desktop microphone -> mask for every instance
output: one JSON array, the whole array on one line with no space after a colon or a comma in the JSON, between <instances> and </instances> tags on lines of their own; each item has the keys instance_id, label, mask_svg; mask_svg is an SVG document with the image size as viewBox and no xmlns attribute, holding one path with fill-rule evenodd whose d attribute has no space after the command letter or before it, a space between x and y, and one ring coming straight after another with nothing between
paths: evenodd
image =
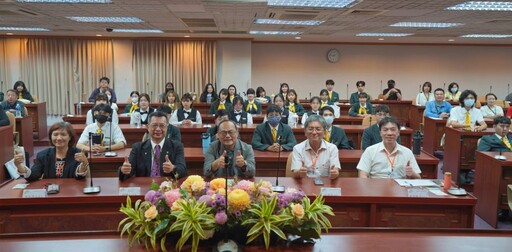
<instances>
[{"instance_id":1,"label":"desktop microphone","mask_svg":"<svg viewBox=\"0 0 512 252\"><path fill-rule=\"evenodd\" d=\"M346 85L346 97L348 101L349 99L349 94L348 96L349 90L348 92L349 86L348 82Z\"/></svg>"},{"instance_id":2,"label":"desktop microphone","mask_svg":"<svg viewBox=\"0 0 512 252\"><path fill-rule=\"evenodd\" d=\"M446 90L446 83L443 83L443 89Z\"/></svg>"},{"instance_id":3,"label":"desktop microphone","mask_svg":"<svg viewBox=\"0 0 512 252\"><path fill-rule=\"evenodd\" d=\"M421 85L420 83L419 86L419 92L422 92Z\"/></svg>"},{"instance_id":4,"label":"desktop microphone","mask_svg":"<svg viewBox=\"0 0 512 252\"><path fill-rule=\"evenodd\" d=\"M499 155L497 155L494 157L495 159L504 161L507 160L505 156L503 155L502 154L502 150L500 149Z\"/></svg>"},{"instance_id":5,"label":"desktop microphone","mask_svg":"<svg viewBox=\"0 0 512 252\"><path fill-rule=\"evenodd\" d=\"M463 196L468 194L464 188L460 188L460 171L461 171L460 169L457 175L457 188L453 187L447 190L448 193L455 196ZM460 140L462 145L462 143L463 139L461 138Z\"/></svg>"},{"instance_id":6,"label":"desktop microphone","mask_svg":"<svg viewBox=\"0 0 512 252\"><path fill-rule=\"evenodd\" d=\"M105 157L113 157L117 156L117 153L113 151L112 150L112 143L113 139L112 130L112 123L113 125L112 121L110 122L109 123L110 127L109 128L110 133L109 140L109 147L108 152L105 152Z\"/></svg>"},{"instance_id":7,"label":"desktop microphone","mask_svg":"<svg viewBox=\"0 0 512 252\"><path fill-rule=\"evenodd\" d=\"M217 246L215 251L239 251L239 249L237 243L229 238L229 234L227 228L226 228L224 232L224 239L220 240L217 244ZM224 157L225 165L224 167L226 171L225 174L226 185L225 183L225 207L227 213L228 205L228 175L228 171L227 173L229 158L227 155ZM224 225L227 227L228 223L227 221Z\"/></svg>"},{"instance_id":8,"label":"desktop microphone","mask_svg":"<svg viewBox=\"0 0 512 252\"><path fill-rule=\"evenodd\" d=\"M99 186L94 186L93 183L92 164L93 166L92 157L92 137L93 133L91 131L89 134L89 145L90 149L89 154L89 166L90 182L90 186L87 186L83 188L83 193L86 194L98 193L101 191L101 187Z\"/></svg>"},{"instance_id":9,"label":"desktop microphone","mask_svg":"<svg viewBox=\"0 0 512 252\"><path fill-rule=\"evenodd\" d=\"M382 80L380 80L380 92L381 94L383 90L382 87L383 83L382 85Z\"/></svg>"},{"instance_id":10,"label":"desktop microphone","mask_svg":"<svg viewBox=\"0 0 512 252\"><path fill-rule=\"evenodd\" d=\"M492 85L490 85L490 89L489 93L492 93Z\"/></svg>"},{"instance_id":11,"label":"desktop microphone","mask_svg":"<svg viewBox=\"0 0 512 252\"><path fill-rule=\"evenodd\" d=\"M280 160L281 146L280 146L279 147L278 152L278 156L276 174L276 179L275 186L272 186L272 190L275 192L277 192L281 193L285 191L285 187L283 186L279 186L279 164ZM277 141L276 141L279 145L281 145L281 136L278 136Z\"/></svg>"}]
</instances>

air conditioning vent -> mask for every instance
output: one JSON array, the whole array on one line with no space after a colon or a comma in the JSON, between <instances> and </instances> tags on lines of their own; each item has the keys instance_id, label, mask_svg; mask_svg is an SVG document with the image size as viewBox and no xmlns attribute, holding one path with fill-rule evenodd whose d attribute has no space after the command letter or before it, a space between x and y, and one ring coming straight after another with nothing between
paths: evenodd
<instances>
[{"instance_id":1,"label":"air conditioning vent","mask_svg":"<svg viewBox=\"0 0 512 252\"><path fill-rule=\"evenodd\" d=\"M202 19L186 18L182 18L184 19L180 19L189 27L216 27L216 24L214 19Z\"/></svg>"},{"instance_id":2,"label":"air conditioning vent","mask_svg":"<svg viewBox=\"0 0 512 252\"><path fill-rule=\"evenodd\" d=\"M382 14L386 12L386 10L365 9L351 9L344 13L343 14L343 15L360 16L377 16Z\"/></svg>"}]
</instances>

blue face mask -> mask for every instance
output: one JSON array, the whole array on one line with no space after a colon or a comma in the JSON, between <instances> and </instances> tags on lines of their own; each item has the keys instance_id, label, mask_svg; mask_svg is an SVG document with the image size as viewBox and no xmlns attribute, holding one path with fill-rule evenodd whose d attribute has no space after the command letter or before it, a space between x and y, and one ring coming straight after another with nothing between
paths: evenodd
<instances>
[{"instance_id":1,"label":"blue face mask","mask_svg":"<svg viewBox=\"0 0 512 252\"><path fill-rule=\"evenodd\" d=\"M325 116L324 119L328 125L332 125L333 121L334 121L334 117L332 116Z\"/></svg>"},{"instance_id":2,"label":"blue face mask","mask_svg":"<svg viewBox=\"0 0 512 252\"><path fill-rule=\"evenodd\" d=\"M278 125L280 121L281 117L280 119L280 116L270 116L268 120L271 126L272 125L274 127Z\"/></svg>"},{"instance_id":3,"label":"blue face mask","mask_svg":"<svg viewBox=\"0 0 512 252\"><path fill-rule=\"evenodd\" d=\"M453 87L450 89L452 93L457 93L458 89L457 87Z\"/></svg>"},{"instance_id":4,"label":"blue face mask","mask_svg":"<svg viewBox=\"0 0 512 252\"><path fill-rule=\"evenodd\" d=\"M475 101L474 99L465 99L464 101L464 105L467 107L472 107L474 105Z\"/></svg>"}]
</instances>

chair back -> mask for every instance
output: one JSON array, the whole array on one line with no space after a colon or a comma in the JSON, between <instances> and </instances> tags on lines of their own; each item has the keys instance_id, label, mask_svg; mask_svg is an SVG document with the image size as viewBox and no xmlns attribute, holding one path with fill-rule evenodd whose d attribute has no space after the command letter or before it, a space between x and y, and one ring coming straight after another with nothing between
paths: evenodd
<instances>
[{"instance_id":1,"label":"chair back","mask_svg":"<svg viewBox=\"0 0 512 252\"><path fill-rule=\"evenodd\" d=\"M16 120L15 115L8 111L6 113L9 120L9 125L12 125L13 129L13 141L15 146L18 146L19 144L19 132L16 131Z\"/></svg>"},{"instance_id":2,"label":"chair back","mask_svg":"<svg viewBox=\"0 0 512 252\"><path fill-rule=\"evenodd\" d=\"M291 165L293 156L293 152L289 152L291 153L289 154L287 159L286 166L285 176L288 177L294 177L294 175L292 171L291 170Z\"/></svg>"},{"instance_id":3,"label":"chair back","mask_svg":"<svg viewBox=\"0 0 512 252\"><path fill-rule=\"evenodd\" d=\"M362 122L362 126L370 126L377 123L377 120L376 115L371 115L369 116L364 118ZM370 119L371 117L371 121Z\"/></svg>"},{"instance_id":4,"label":"chair back","mask_svg":"<svg viewBox=\"0 0 512 252\"><path fill-rule=\"evenodd\" d=\"M508 204L510 209L512 209L512 184L509 184L507 187L507 188Z\"/></svg>"}]
</instances>

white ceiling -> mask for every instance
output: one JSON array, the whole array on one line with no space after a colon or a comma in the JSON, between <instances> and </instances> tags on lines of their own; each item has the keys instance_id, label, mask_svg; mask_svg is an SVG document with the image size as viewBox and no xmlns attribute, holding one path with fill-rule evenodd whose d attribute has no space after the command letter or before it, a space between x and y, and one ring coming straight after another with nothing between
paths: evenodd
<instances>
[{"instance_id":1,"label":"white ceiling","mask_svg":"<svg viewBox=\"0 0 512 252\"><path fill-rule=\"evenodd\" d=\"M13 35L68 36L72 37L101 35L105 37L178 37L189 36L193 38L242 38L257 41L297 41L338 43L343 42L368 43L432 43L481 44L512 44L512 38L491 39L459 38L460 35L473 33L484 34L512 34L512 12L490 11L448 11L444 8L464 2L460 0L364 0L349 9L318 9L271 7L264 1L230 0L115 0L110 4L75 4L19 3L13 0L0 0L0 26L29 27L49 28L51 32L12 32ZM144 23L79 23L66 18L66 16L102 16L135 17L143 19ZM272 18L277 19L309 19L326 21L318 26L260 25L252 23L255 18ZM463 26L451 28L402 28L388 26L397 22L448 22L465 23ZM356 37L355 35L363 32L388 32L415 33L410 37L393 38L385 37L383 41L375 37ZM294 36L272 35L248 35L249 30L277 30L302 32L301 40L296 40ZM158 34L108 33L105 28L144 29L159 29L165 32ZM0 31L0 35L5 35L8 31Z\"/></svg>"}]
</instances>

